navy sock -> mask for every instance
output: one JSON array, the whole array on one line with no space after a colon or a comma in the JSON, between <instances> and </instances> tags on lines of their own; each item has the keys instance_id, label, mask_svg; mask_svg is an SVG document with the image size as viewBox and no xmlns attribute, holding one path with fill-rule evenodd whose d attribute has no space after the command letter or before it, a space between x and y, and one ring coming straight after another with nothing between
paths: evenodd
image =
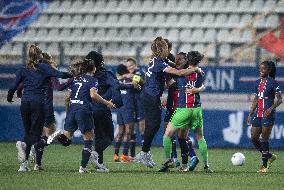
<instances>
[{"instance_id":1,"label":"navy sock","mask_svg":"<svg viewBox=\"0 0 284 190\"><path fill-rule=\"evenodd\" d=\"M29 158L30 153L32 145L31 144L27 144L26 142L26 149L25 150L26 158L24 159L28 160Z\"/></svg>"},{"instance_id":2,"label":"navy sock","mask_svg":"<svg viewBox=\"0 0 284 190\"><path fill-rule=\"evenodd\" d=\"M84 147L82 151L82 155L81 166L84 168L86 168L87 165L92 151L91 149L92 147L92 142L94 141L90 140L86 140L88 141L84 141Z\"/></svg>"},{"instance_id":3,"label":"navy sock","mask_svg":"<svg viewBox=\"0 0 284 190\"><path fill-rule=\"evenodd\" d=\"M117 142L115 142L115 145L114 150L115 148L114 153L114 154L119 155L119 150L121 145L121 141Z\"/></svg>"},{"instance_id":4,"label":"navy sock","mask_svg":"<svg viewBox=\"0 0 284 190\"><path fill-rule=\"evenodd\" d=\"M172 147L171 158L177 158L177 154L176 145L176 141L174 136L171 140L172 140Z\"/></svg>"},{"instance_id":5,"label":"navy sock","mask_svg":"<svg viewBox=\"0 0 284 190\"><path fill-rule=\"evenodd\" d=\"M196 154L193 148L191 139L188 137L187 137L186 141L189 151L189 155L191 158L195 156L196 156Z\"/></svg>"},{"instance_id":6,"label":"navy sock","mask_svg":"<svg viewBox=\"0 0 284 190\"><path fill-rule=\"evenodd\" d=\"M141 146L143 146L144 140L144 134L141 134Z\"/></svg>"},{"instance_id":7,"label":"navy sock","mask_svg":"<svg viewBox=\"0 0 284 190\"><path fill-rule=\"evenodd\" d=\"M128 155L129 147L129 142L123 142L123 155Z\"/></svg>"},{"instance_id":8,"label":"navy sock","mask_svg":"<svg viewBox=\"0 0 284 190\"><path fill-rule=\"evenodd\" d=\"M135 148L136 144L136 141L131 140L130 143L130 153L131 157L135 157L136 153L135 149L136 147Z\"/></svg>"},{"instance_id":9,"label":"navy sock","mask_svg":"<svg viewBox=\"0 0 284 190\"><path fill-rule=\"evenodd\" d=\"M96 150L96 151L98 154L98 163L101 164L103 163L103 150Z\"/></svg>"},{"instance_id":10,"label":"navy sock","mask_svg":"<svg viewBox=\"0 0 284 190\"><path fill-rule=\"evenodd\" d=\"M45 136L41 137L40 139L34 146L36 154L36 164L40 166L41 166L42 157L43 155L44 147L47 146L47 137Z\"/></svg>"},{"instance_id":11,"label":"navy sock","mask_svg":"<svg viewBox=\"0 0 284 190\"><path fill-rule=\"evenodd\" d=\"M259 139L256 141L252 141L255 147L258 151L262 153L262 143Z\"/></svg>"},{"instance_id":12,"label":"navy sock","mask_svg":"<svg viewBox=\"0 0 284 190\"><path fill-rule=\"evenodd\" d=\"M180 146L181 150L182 164L187 164L188 162L188 146L186 140L181 138L178 138L178 139Z\"/></svg>"},{"instance_id":13,"label":"navy sock","mask_svg":"<svg viewBox=\"0 0 284 190\"><path fill-rule=\"evenodd\" d=\"M263 142L262 145L262 156L263 166L266 167L267 167L267 164L268 160L272 155L269 151L269 142Z\"/></svg>"}]
</instances>

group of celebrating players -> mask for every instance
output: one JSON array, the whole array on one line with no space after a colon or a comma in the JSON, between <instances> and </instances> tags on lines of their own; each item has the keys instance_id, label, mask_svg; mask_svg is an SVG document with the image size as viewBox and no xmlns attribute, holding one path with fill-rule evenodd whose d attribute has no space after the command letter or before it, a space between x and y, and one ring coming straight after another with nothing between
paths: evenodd
<instances>
[{"instance_id":1,"label":"group of celebrating players","mask_svg":"<svg viewBox=\"0 0 284 190\"><path fill-rule=\"evenodd\" d=\"M25 132L24 141L17 141L18 158L20 162L20 167L18 171L29 171L29 156L34 151L35 159L34 170L43 170L42 163L44 148L57 139L63 146L70 146L74 132L79 129L83 135L84 144L79 172L83 173L88 172L87 165L90 160L98 172L110 172L103 161L103 152L114 141L114 161L128 162L137 161L148 167L155 166L150 150L153 139L160 127L162 110L161 97L164 91L164 86L168 87L167 110L164 120L165 124L163 142L165 161L158 172L166 172L171 168L180 166L177 156L175 135L177 134L178 140L181 150L181 171L193 171L199 162L188 134L191 128L196 137L205 172L214 172L209 168L207 144L203 134L203 120L200 97L199 93L205 90L204 82L205 76L204 72L200 69L199 64L203 60L203 55L196 51L191 51L187 53L179 52L175 57L171 53L171 44L168 40L161 37L156 37L151 45L152 54L145 74L138 67L134 58L127 59L127 64L118 65L116 76L104 67L104 60L102 54L92 51L83 59L70 65L69 72L61 72L56 69L56 65L49 54L43 51L36 45L31 45L29 49L29 61L16 74L16 80L8 92L7 101L11 103L15 92L22 99L20 108ZM276 70L275 63L270 61L260 63L261 80L257 81L255 98L247 122L252 125L252 142L261 153L263 162L259 172L266 172L277 156L269 152L269 136L274 123L275 113L275 108L282 103L282 97L278 83L274 80ZM53 89L61 90L68 89L68 94L66 98L66 118L63 133L56 131L53 104ZM142 150L135 156L136 137L135 132L135 123L138 123L140 129ZM117 136L113 139L114 131L111 110L116 108L119 131ZM61 85L56 78L70 79ZM119 157L119 149L123 142L123 152ZM259 138L262 133L262 142ZM275 96L277 99L274 103Z\"/></svg>"}]
</instances>

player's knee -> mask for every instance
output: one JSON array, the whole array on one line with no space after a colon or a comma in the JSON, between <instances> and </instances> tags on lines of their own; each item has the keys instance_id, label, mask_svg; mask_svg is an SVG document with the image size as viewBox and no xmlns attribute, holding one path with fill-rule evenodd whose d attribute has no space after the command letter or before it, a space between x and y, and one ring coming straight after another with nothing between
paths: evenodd
<instances>
[{"instance_id":1,"label":"player's knee","mask_svg":"<svg viewBox=\"0 0 284 190\"><path fill-rule=\"evenodd\" d=\"M70 145L72 141L71 140L67 138L68 137L63 134L62 134L58 137L58 141L64 146L69 146Z\"/></svg>"}]
</instances>

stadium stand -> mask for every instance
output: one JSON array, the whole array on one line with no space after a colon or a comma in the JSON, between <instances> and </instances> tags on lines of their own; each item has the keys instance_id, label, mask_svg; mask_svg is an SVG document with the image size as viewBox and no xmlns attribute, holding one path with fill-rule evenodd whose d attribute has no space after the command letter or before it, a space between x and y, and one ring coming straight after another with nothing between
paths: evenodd
<instances>
[{"instance_id":1,"label":"stadium stand","mask_svg":"<svg viewBox=\"0 0 284 190\"><path fill-rule=\"evenodd\" d=\"M136 47L141 47L141 56L148 56L150 52L149 45L150 41L156 36L160 35L164 36L173 42L173 48L175 52L180 51L197 50L205 52L209 60L216 61L216 44L220 44L220 52L219 56L224 58L229 55L232 50L245 44L252 42L256 39L255 33L257 34L266 30L277 27L280 19L284 12L284 2L280 0L165 0L98 0L94 1L86 0L55 0L50 2L48 6L37 20L33 23L23 32L17 36L0 50L0 56L7 55L21 55L24 42L30 43L35 42L41 44L43 48L47 50L56 56L59 56L60 42L64 48L65 55L69 58L85 55L89 50L100 48L105 54L107 58L113 58L116 63L118 58L125 56L135 56L136 52Z\"/></svg>"}]
</instances>

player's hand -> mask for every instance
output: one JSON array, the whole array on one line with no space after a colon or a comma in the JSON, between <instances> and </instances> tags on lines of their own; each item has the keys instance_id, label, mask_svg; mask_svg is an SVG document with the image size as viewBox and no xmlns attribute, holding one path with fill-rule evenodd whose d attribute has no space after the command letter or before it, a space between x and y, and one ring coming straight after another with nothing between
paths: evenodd
<instances>
[{"instance_id":1,"label":"player's hand","mask_svg":"<svg viewBox=\"0 0 284 190\"><path fill-rule=\"evenodd\" d=\"M271 113L273 109L271 107L269 108L264 112L264 116L265 118L269 116Z\"/></svg>"},{"instance_id":2,"label":"player's hand","mask_svg":"<svg viewBox=\"0 0 284 190\"><path fill-rule=\"evenodd\" d=\"M247 118L247 125L251 125L251 120L252 116L250 114Z\"/></svg>"},{"instance_id":3,"label":"player's hand","mask_svg":"<svg viewBox=\"0 0 284 190\"><path fill-rule=\"evenodd\" d=\"M112 99L108 101L107 102L107 107L111 109L117 108L116 107L114 103L113 105Z\"/></svg>"},{"instance_id":4,"label":"player's hand","mask_svg":"<svg viewBox=\"0 0 284 190\"><path fill-rule=\"evenodd\" d=\"M132 83L135 89L140 90L141 90L141 87L137 82L133 81Z\"/></svg>"},{"instance_id":5,"label":"player's hand","mask_svg":"<svg viewBox=\"0 0 284 190\"><path fill-rule=\"evenodd\" d=\"M13 92L10 90L9 89L7 96L7 101L10 103L14 102L13 101Z\"/></svg>"}]
</instances>

